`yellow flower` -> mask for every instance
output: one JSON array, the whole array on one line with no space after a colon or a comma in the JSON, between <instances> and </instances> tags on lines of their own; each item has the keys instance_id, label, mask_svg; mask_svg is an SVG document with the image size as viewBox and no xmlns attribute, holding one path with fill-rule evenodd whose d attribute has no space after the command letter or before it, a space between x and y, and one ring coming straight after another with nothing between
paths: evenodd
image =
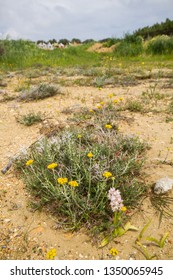
<instances>
[{"instance_id":1,"label":"yellow flower","mask_svg":"<svg viewBox=\"0 0 173 280\"><path fill-rule=\"evenodd\" d=\"M56 163L52 163L48 165L47 168L49 169L53 169L57 167L59 165Z\"/></svg>"},{"instance_id":2,"label":"yellow flower","mask_svg":"<svg viewBox=\"0 0 173 280\"><path fill-rule=\"evenodd\" d=\"M61 177L57 179L57 182L62 185L68 182L68 179L67 178L63 178Z\"/></svg>"},{"instance_id":3,"label":"yellow flower","mask_svg":"<svg viewBox=\"0 0 173 280\"><path fill-rule=\"evenodd\" d=\"M34 161L31 159L26 162L26 166L27 166L31 165Z\"/></svg>"},{"instance_id":4,"label":"yellow flower","mask_svg":"<svg viewBox=\"0 0 173 280\"><path fill-rule=\"evenodd\" d=\"M92 109L90 109L89 112L92 113L95 111Z\"/></svg>"},{"instance_id":5,"label":"yellow flower","mask_svg":"<svg viewBox=\"0 0 173 280\"><path fill-rule=\"evenodd\" d=\"M105 128L110 129L112 129L112 125L108 124L107 125L106 123Z\"/></svg>"},{"instance_id":6,"label":"yellow flower","mask_svg":"<svg viewBox=\"0 0 173 280\"><path fill-rule=\"evenodd\" d=\"M78 185L77 181L69 181L69 183L68 184L73 187L77 187Z\"/></svg>"},{"instance_id":7,"label":"yellow flower","mask_svg":"<svg viewBox=\"0 0 173 280\"><path fill-rule=\"evenodd\" d=\"M115 95L112 93L108 95L109 97L110 98L111 98Z\"/></svg>"},{"instance_id":8,"label":"yellow flower","mask_svg":"<svg viewBox=\"0 0 173 280\"><path fill-rule=\"evenodd\" d=\"M93 155L90 151L87 155L87 157L92 158L93 156Z\"/></svg>"},{"instance_id":9,"label":"yellow flower","mask_svg":"<svg viewBox=\"0 0 173 280\"><path fill-rule=\"evenodd\" d=\"M120 97L119 100L122 101L125 99L122 97Z\"/></svg>"},{"instance_id":10,"label":"yellow flower","mask_svg":"<svg viewBox=\"0 0 173 280\"><path fill-rule=\"evenodd\" d=\"M118 254L118 250L115 248L111 248L109 251L109 252L112 256L116 256Z\"/></svg>"},{"instance_id":11,"label":"yellow flower","mask_svg":"<svg viewBox=\"0 0 173 280\"><path fill-rule=\"evenodd\" d=\"M114 101L113 99L113 103L116 103L114 104L118 103L118 101L116 98Z\"/></svg>"},{"instance_id":12,"label":"yellow flower","mask_svg":"<svg viewBox=\"0 0 173 280\"><path fill-rule=\"evenodd\" d=\"M46 259L51 260L53 260L57 254L57 252L55 248L54 248L50 250L49 250L46 255Z\"/></svg>"},{"instance_id":13,"label":"yellow flower","mask_svg":"<svg viewBox=\"0 0 173 280\"><path fill-rule=\"evenodd\" d=\"M102 101L101 100L100 105L104 105L104 102Z\"/></svg>"},{"instance_id":14,"label":"yellow flower","mask_svg":"<svg viewBox=\"0 0 173 280\"><path fill-rule=\"evenodd\" d=\"M83 135L79 134L77 136L78 139L82 138L82 136Z\"/></svg>"},{"instance_id":15,"label":"yellow flower","mask_svg":"<svg viewBox=\"0 0 173 280\"><path fill-rule=\"evenodd\" d=\"M112 173L107 171L106 171L102 174L103 176L103 177L107 178L112 177Z\"/></svg>"},{"instance_id":16,"label":"yellow flower","mask_svg":"<svg viewBox=\"0 0 173 280\"><path fill-rule=\"evenodd\" d=\"M126 206L122 206L120 210L123 212L126 212L127 210Z\"/></svg>"},{"instance_id":17,"label":"yellow flower","mask_svg":"<svg viewBox=\"0 0 173 280\"><path fill-rule=\"evenodd\" d=\"M99 105L98 104L97 109L101 109L102 107L103 106Z\"/></svg>"}]
</instances>

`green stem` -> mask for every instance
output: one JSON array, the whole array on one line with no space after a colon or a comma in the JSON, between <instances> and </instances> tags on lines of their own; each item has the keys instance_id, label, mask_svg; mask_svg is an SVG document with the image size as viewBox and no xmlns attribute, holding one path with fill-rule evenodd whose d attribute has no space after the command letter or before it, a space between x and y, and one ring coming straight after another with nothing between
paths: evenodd
<instances>
[{"instance_id":1,"label":"green stem","mask_svg":"<svg viewBox=\"0 0 173 280\"><path fill-rule=\"evenodd\" d=\"M92 160L90 157L90 161L89 172L89 177L88 190L87 201L87 205L88 205L90 198L91 184L91 164Z\"/></svg>"}]
</instances>

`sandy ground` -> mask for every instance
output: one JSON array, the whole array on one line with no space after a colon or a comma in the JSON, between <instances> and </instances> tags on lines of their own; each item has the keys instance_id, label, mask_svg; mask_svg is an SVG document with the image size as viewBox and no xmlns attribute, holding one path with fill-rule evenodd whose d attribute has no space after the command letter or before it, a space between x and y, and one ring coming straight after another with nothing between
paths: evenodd
<instances>
[{"instance_id":1,"label":"sandy ground","mask_svg":"<svg viewBox=\"0 0 173 280\"><path fill-rule=\"evenodd\" d=\"M0 174L0 259L45 259L46 252L51 248L57 248L57 259L127 259L146 259L143 255L135 246L135 240L140 232L129 231L124 236L117 238L107 246L101 249L98 248L99 240L92 240L84 229L74 233L66 232L58 228L58 222L57 218L43 211L33 211L29 204L30 196L26 191L23 182L16 177L12 168L5 174ZM145 80L141 80L137 86L116 87L116 86L102 88L101 90L95 87L75 86L67 86L63 88L64 94L58 96L35 102L23 103L13 100L0 103L0 170L8 163L9 158L13 156L24 147L27 147L39 138L45 130L50 128L50 124L57 125L68 125L66 120L69 115L61 112L70 107L72 111L76 108L86 106L93 109L100 101L104 101L108 99L108 95L113 93L115 97L133 98L139 96L151 86L152 81ZM137 113L126 111L122 114L133 119L130 123L123 121L120 122L120 130L126 134L134 134L145 140L151 145L151 149L147 153L147 158L144 170L146 173L146 183L153 183L162 177L167 176L173 178L173 167L169 164L173 159L173 122L165 122L166 115L161 109L161 112L155 113L151 112L145 113ZM159 217L152 206L149 199L145 199L141 205L140 211L136 211L131 218L131 223L141 230L150 218L151 223L144 236L153 236L159 239L168 230L170 234L165 246L162 249L150 243L150 244L144 239L143 244L146 243L146 247L150 255L155 254L157 259L173 259L173 218L163 218L159 228ZM15 121L17 116L31 111L45 113L48 119L41 124L34 125L29 128ZM5 78L6 86L1 87L1 96L5 91L9 95L16 95L15 89L19 82L19 78L14 74L9 77ZM162 87L166 80L160 79L157 87L160 93L167 94L172 94L172 89ZM110 256L109 249L115 246L119 253L116 257ZM162 108L164 101L158 101L156 108ZM51 77L42 77L41 79L45 81ZM36 84L40 81L37 77ZM165 164L160 162L165 160Z\"/></svg>"}]
</instances>

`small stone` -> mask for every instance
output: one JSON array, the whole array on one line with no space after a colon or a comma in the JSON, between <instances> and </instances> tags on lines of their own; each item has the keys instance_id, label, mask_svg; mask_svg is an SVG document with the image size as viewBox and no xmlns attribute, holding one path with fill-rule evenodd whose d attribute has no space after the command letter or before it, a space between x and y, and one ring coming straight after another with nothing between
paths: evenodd
<instances>
[{"instance_id":1,"label":"small stone","mask_svg":"<svg viewBox=\"0 0 173 280\"><path fill-rule=\"evenodd\" d=\"M173 179L166 177L159 179L156 183L154 187L154 193L158 194L165 193L172 189L173 185Z\"/></svg>"},{"instance_id":2,"label":"small stone","mask_svg":"<svg viewBox=\"0 0 173 280\"><path fill-rule=\"evenodd\" d=\"M4 219L5 224L6 223L8 223L12 220L8 219Z\"/></svg>"}]
</instances>

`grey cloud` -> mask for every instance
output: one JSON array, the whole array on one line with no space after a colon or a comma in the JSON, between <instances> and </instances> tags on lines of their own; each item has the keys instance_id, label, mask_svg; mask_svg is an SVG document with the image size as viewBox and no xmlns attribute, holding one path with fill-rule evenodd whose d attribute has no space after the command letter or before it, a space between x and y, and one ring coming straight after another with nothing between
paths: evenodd
<instances>
[{"instance_id":1,"label":"grey cloud","mask_svg":"<svg viewBox=\"0 0 173 280\"><path fill-rule=\"evenodd\" d=\"M0 33L5 34L9 34L14 37L27 38L33 40L43 39L47 40L51 38L59 39L62 38L69 38L77 37L81 39L91 38L98 39L113 36L121 37L125 32L132 32L140 27L153 24L164 20L168 18L172 19L173 1L171 0L89 0L22 0L15 1L11 0L0 0Z\"/></svg>"}]
</instances>

